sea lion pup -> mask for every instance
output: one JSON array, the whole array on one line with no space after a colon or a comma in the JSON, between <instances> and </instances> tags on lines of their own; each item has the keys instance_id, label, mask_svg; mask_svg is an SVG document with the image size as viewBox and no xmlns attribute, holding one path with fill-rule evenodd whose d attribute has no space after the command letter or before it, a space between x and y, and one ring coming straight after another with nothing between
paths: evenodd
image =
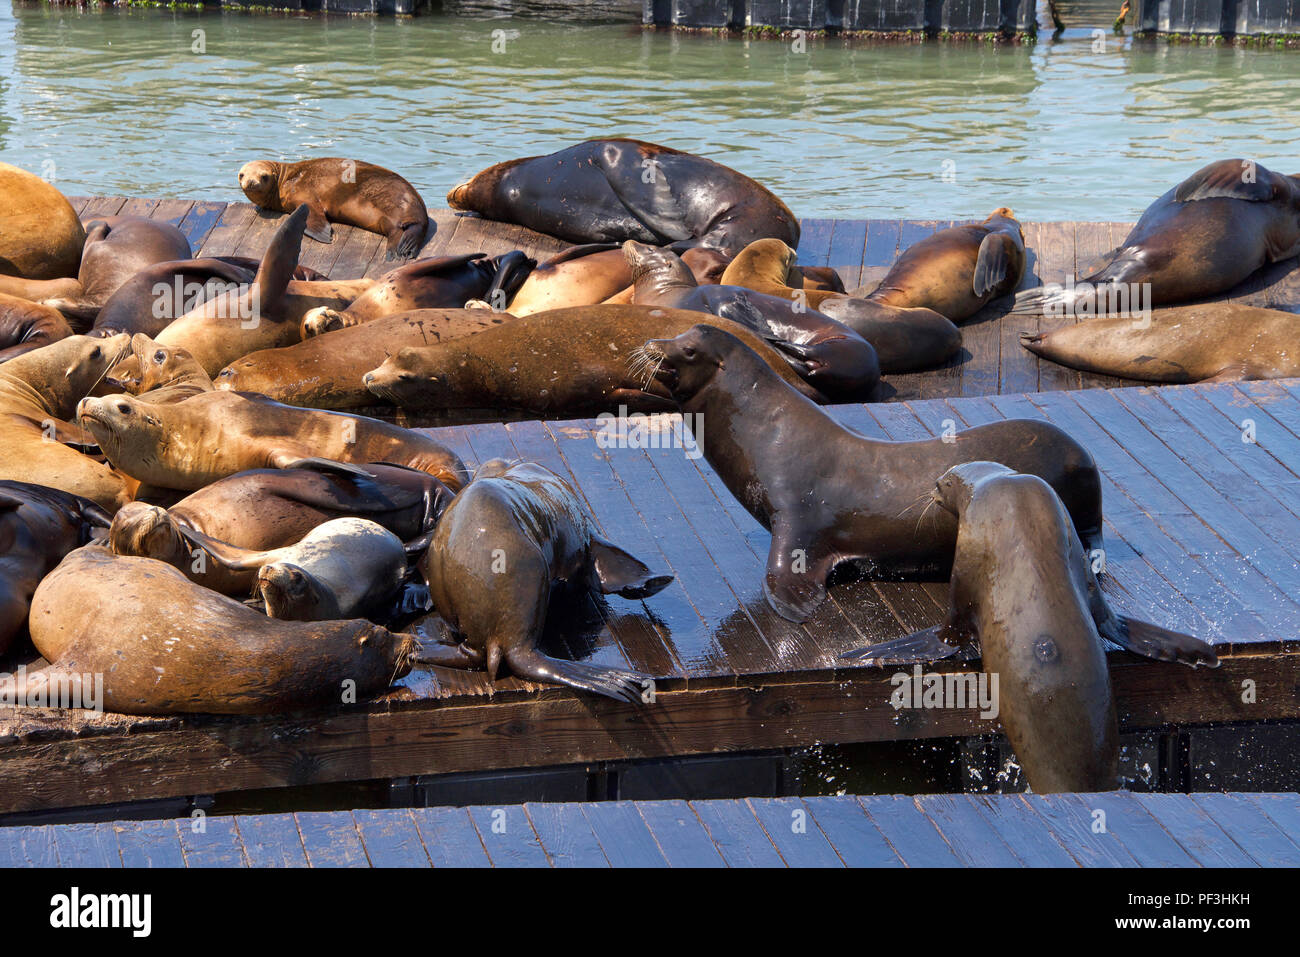
<instances>
[{"instance_id":1,"label":"sea lion pup","mask_svg":"<svg viewBox=\"0 0 1300 957\"><path fill-rule=\"evenodd\" d=\"M87 499L54 489L23 482L0 481L0 540L5 544L0 556L0 654L6 653L26 627L31 599L40 581L72 550L90 541L94 530L108 528L111 518L105 511Z\"/></svg>"},{"instance_id":2,"label":"sea lion pup","mask_svg":"<svg viewBox=\"0 0 1300 957\"><path fill-rule=\"evenodd\" d=\"M342 311L323 307L309 311L303 319L302 339L397 314L426 309L462 309L469 300L486 298L491 305L494 290L500 289L496 304L502 309L536 263L521 252L515 252L489 259L482 253L425 259L392 269Z\"/></svg>"},{"instance_id":3,"label":"sea lion pup","mask_svg":"<svg viewBox=\"0 0 1300 957\"><path fill-rule=\"evenodd\" d=\"M959 521L947 617L942 624L907 637L860 648L841 657L900 662L928 661L953 655L977 643L985 673L997 676L1001 721L1034 792L1090 792L1117 788L1117 724L1103 637L1139 655L1196 666L1219 664L1212 647L1198 639L1114 613L1107 603L1067 512L1053 489L1041 479L989 462L967 462L948 470L937 482L931 500Z\"/></svg>"},{"instance_id":4,"label":"sea lion pup","mask_svg":"<svg viewBox=\"0 0 1300 957\"><path fill-rule=\"evenodd\" d=\"M956 519L946 513L921 510L935 476L963 461L991 459L1042 477L1061 495L1087 548L1099 547L1101 536L1101 489L1099 471L1086 449L1057 427L1037 420L1006 420L922 441L884 441L867 438L845 427L783 383L743 343L722 330L700 325L671 340L651 340L645 350L661 359L651 372L675 397L688 425L704 422L703 435L696 435L705 457L738 501L773 535L763 589L774 609L789 620L804 621L826 597L825 581L838 562L854 561L872 578L920 578L945 576L950 568L957 531Z\"/></svg>"},{"instance_id":5,"label":"sea lion pup","mask_svg":"<svg viewBox=\"0 0 1300 957\"><path fill-rule=\"evenodd\" d=\"M155 337L175 320L233 287L249 284L254 280L258 266L256 262L249 268L218 258L203 258L158 263L140 270L122 284L104 303L95 319L91 334L140 333Z\"/></svg>"},{"instance_id":6,"label":"sea lion pup","mask_svg":"<svg viewBox=\"0 0 1300 957\"><path fill-rule=\"evenodd\" d=\"M463 484L466 467L455 453L425 434L366 417L298 408L233 392L212 391L173 403L153 404L127 395L83 399L77 409L78 420L95 436L108 461L141 482L167 489L195 490L224 477L256 468L291 468L305 463L352 474L367 475L356 463L387 462L424 470L457 491Z\"/></svg>"},{"instance_id":7,"label":"sea lion pup","mask_svg":"<svg viewBox=\"0 0 1300 957\"><path fill-rule=\"evenodd\" d=\"M0 479L44 485L87 498L111 513L131 498L132 482L128 477L81 451L95 444L92 436L70 421L81 398L104 388L104 376L129 347L129 336L123 335L110 338L68 337L0 364L0 460Z\"/></svg>"},{"instance_id":8,"label":"sea lion pup","mask_svg":"<svg viewBox=\"0 0 1300 957\"><path fill-rule=\"evenodd\" d=\"M1148 208L1120 247L1107 253L1069 287L1049 286L1023 291L1016 296L1015 312L1054 315L1064 311L1087 315L1101 314L1092 304L1099 287L1110 283L1146 287L1146 305L1165 305L1205 298L1230 290L1264 265L1300 254L1300 176L1276 174L1249 160L1229 159L1209 164L1163 195Z\"/></svg>"},{"instance_id":9,"label":"sea lion pup","mask_svg":"<svg viewBox=\"0 0 1300 957\"><path fill-rule=\"evenodd\" d=\"M309 212L305 235L324 244L333 242L332 222L344 223L387 237L386 260L413 258L423 243L429 220L423 199L407 180L385 168L362 161L339 158L320 158L291 163L259 160L244 164L238 175L239 185L252 204L286 214L305 206Z\"/></svg>"},{"instance_id":10,"label":"sea lion pup","mask_svg":"<svg viewBox=\"0 0 1300 957\"><path fill-rule=\"evenodd\" d=\"M321 305L343 309L375 283L371 279L306 283L292 279L297 266L307 209L302 206L280 224L269 245L251 285L240 285L204 302L168 325L155 338L160 344L186 348L210 376L215 376L226 365L249 352L300 342L302 319L308 311Z\"/></svg>"},{"instance_id":11,"label":"sea lion pup","mask_svg":"<svg viewBox=\"0 0 1300 957\"><path fill-rule=\"evenodd\" d=\"M640 703L648 678L634 672L547 657L538 649L553 585L557 580L634 600L654 595L672 582L672 575L654 575L646 565L597 534L577 495L560 477L540 465L492 460L479 467L471 483L447 506L420 566L427 582L434 607L453 633L464 639L460 645L423 645L420 662L462 668L482 663L494 682L503 661L518 678L557 683L634 703ZM500 574L502 555L509 574Z\"/></svg>"},{"instance_id":12,"label":"sea lion pup","mask_svg":"<svg viewBox=\"0 0 1300 957\"><path fill-rule=\"evenodd\" d=\"M733 286L716 285L700 286L682 260L671 250L628 241L622 247L634 279L634 303L692 310L726 318L752 329L782 354L797 373L829 399L846 401L868 397L879 382L880 369L874 348L855 331L813 310L796 308L791 301Z\"/></svg>"},{"instance_id":13,"label":"sea lion pup","mask_svg":"<svg viewBox=\"0 0 1300 957\"><path fill-rule=\"evenodd\" d=\"M865 298L891 306L928 308L956 323L969 318L991 301L1014 292L1023 277L1026 259L1022 228L1009 208L998 208L982 224L959 226L941 230L917 242L903 252L877 287Z\"/></svg>"},{"instance_id":14,"label":"sea lion pup","mask_svg":"<svg viewBox=\"0 0 1300 957\"><path fill-rule=\"evenodd\" d=\"M76 276L85 240L85 231L74 209L62 193L39 176L6 163L0 163L0 275L22 279L45 280ZM11 292L1 286L1 292Z\"/></svg>"},{"instance_id":15,"label":"sea lion pup","mask_svg":"<svg viewBox=\"0 0 1300 957\"><path fill-rule=\"evenodd\" d=\"M155 558L174 566L194 582L231 596L247 595L256 582L255 571L230 569L219 563L200 559L201 553L181 531L187 529L232 547L252 551L267 551L293 545L325 522L348 517L365 518L389 530L414 551L427 544L428 537L454 493L441 482L425 472L387 464L366 463L367 476L356 476L325 469L258 469L235 474L197 490L167 510L140 502L127 503L114 517L108 540L115 553Z\"/></svg>"},{"instance_id":16,"label":"sea lion pup","mask_svg":"<svg viewBox=\"0 0 1300 957\"><path fill-rule=\"evenodd\" d=\"M55 308L19 297L0 294L0 363L73 335L73 331L63 314Z\"/></svg>"},{"instance_id":17,"label":"sea lion pup","mask_svg":"<svg viewBox=\"0 0 1300 957\"><path fill-rule=\"evenodd\" d=\"M794 214L771 192L748 177L708 159L642 141L616 138L587 141L544 156L512 160L485 169L447 194L450 208L478 213L491 219L520 224L574 243L621 242L630 239L653 244L682 243L712 247L732 256L757 238L775 237L797 246L800 230Z\"/></svg>"},{"instance_id":18,"label":"sea lion pup","mask_svg":"<svg viewBox=\"0 0 1300 957\"><path fill-rule=\"evenodd\" d=\"M149 403L175 402L214 389L212 380L185 349L164 347L143 334L138 333L131 337L130 353L110 369L106 381L121 388L127 393L142 397Z\"/></svg>"},{"instance_id":19,"label":"sea lion pup","mask_svg":"<svg viewBox=\"0 0 1300 957\"><path fill-rule=\"evenodd\" d=\"M638 351L648 338L681 333L701 322L727 329L749 346L794 389L817 400L825 398L795 373L781 355L749 329L734 322L691 311L647 306L601 305L549 311L519 318L478 333L433 346L402 349L362 378L367 388L382 399L405 408L511 410L538 416L569 417L618 410L621 405L635 412L673 411L676 407L667 390L643 376L645 359Z\"/></svg>"},{"instance_id":20,"label":"sea lion pup","mask_svg":"<svg viewBox=\"0 0 1300 957\"><path fill-rule=\"evenodd\" d=\"M362 620L304 623L270 618L240 602L193 583L171 566L146 558L116 556L102 546L91 544L75 550L41 582L33 599L30 626L33 644L51 665L29 674L11 690L19 704L31 704L63 688L73 696L73 701L47 701L44 706L97 705L111 712L134 714L267 714L340 706L353 690L359 699L380 693L410 669L415 640ZM91 677L102 680L102 700L97 701Z\"/></svg>"},{"instance_id":21,"label":"sea lion pup","mask_svg":"<svg viewBox=\"0 0 1300 957\"><path fill-rule=\"evenodd\" d=\"M1151 315L1149 324L1130 318L1099 319L1073 324L1042 334L1022 334L1022 344L1033 353L1075 369L1130 379L1167 383L1268 379L1300 376L1300 314L1227 302L1215 302L1157 309Z\"/></svg>"},{"instance_id":22,"label":"sea lion pup","mask_svg":"<svg viewBox=\"0 0 1300 957\"><path fill-rule=\"evenodd\" d=\"M513 316L488 309L426 309L402 313L306 339L294 345L251 353L230 364L214 379L217 389L258 393L290 405L322 409L341 409L374 406L378 399L363 383L363 376L404 347L432 345L487 330L513 320Z\"/></svg>"}]
</instances>

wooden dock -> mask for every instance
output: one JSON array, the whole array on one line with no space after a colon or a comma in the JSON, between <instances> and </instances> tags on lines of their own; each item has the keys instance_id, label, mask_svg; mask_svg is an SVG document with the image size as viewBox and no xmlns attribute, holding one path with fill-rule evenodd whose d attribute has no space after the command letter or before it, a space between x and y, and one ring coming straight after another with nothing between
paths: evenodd
<instances>
[{"instance_id":1,"label":"wooden dock","mask_svg":"<svg viewBox=\"0 0 1300 957\"><path fill-rule=\"evenodd\" d=\"M204 818L199 832L193 819L0 828L0 867L374 867L589 867L823 867L1056 867L1247 868L1300 866L1300 794L1184 794L1101 794L976 796L950 795L583 803L314 812Z\"/></svg>"},{"instance_id":2,"label":"wooden dock","mask_svg":"<svg viewBox=\"0 0 1300 957\"><path fill-rule=\"evenodd\" d=\"M889 704L892 670L851 667L836 659L845 650L933 625L944 615L946 584L845 582L831 588L831 600L803 626L785 622L766 606L760 587L769 536L735 501L705 462L672 450L600 449L594 438L595 421L525 421L433 430L472 463L499 456L539 461L574 483L607 536L677 578L667 590L644 602L588 600L559 614L547 640L557 654L637 669L656 677L657 703L643 709L508 678L491 687L482 673L418 669L382 699L332 714L221 718L139 718L81 713L0 712L0 814L313 783L803 747L807 745L989 734L998 728L971 709L896 710ZM1122 730L1296 719L1300 705L1300 380L1203 386L1077 390L1095 382L1038 360L1017 344L1022 319L990 317L966 328L970 360L939 372L901 378L898 401L829 407L837 419L868 435L910 440L1009 416L1054 421L1091 450L1104 474L1107 592L1117 609L1214 641L1224 661L1217 671L1194 670L1111 652L1111 664ZM82 214L139 213L177 221L204 255L260 255L276 224L244 204L99 199L78 201ZM940 224L804 221L803 262L836 266L851 287L885 267L896 251ZM1060 274L1115 244L1124 225L1029 224L1034 282ZM540 255L563 245L533 232L442 213L424 254L521 248ZM333 245L306 244L305 264L340 278L385 271L378 236L344 228ZM1293 263L1253 296L1285 298L1297 280Z\"/></svg>"}]
</instances>

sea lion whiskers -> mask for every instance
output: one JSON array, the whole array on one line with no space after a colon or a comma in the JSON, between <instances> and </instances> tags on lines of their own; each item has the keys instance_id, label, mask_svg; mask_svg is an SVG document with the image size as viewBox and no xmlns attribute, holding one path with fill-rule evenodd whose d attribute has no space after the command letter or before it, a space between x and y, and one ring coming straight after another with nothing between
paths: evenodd
<instances>
[{"instance_id":1,"label":"sea lion whiskers","mask_svg":"<svg viewBox=\"0 0 1300 957\"><path fill-rule=\"evenodd\" d=\"M640 381L643 386L649 386L653 380L667 357L663 352L647 343L639 347L630 354L629 361L630 373L633 379Z\"/></svg>"}]
</instances>

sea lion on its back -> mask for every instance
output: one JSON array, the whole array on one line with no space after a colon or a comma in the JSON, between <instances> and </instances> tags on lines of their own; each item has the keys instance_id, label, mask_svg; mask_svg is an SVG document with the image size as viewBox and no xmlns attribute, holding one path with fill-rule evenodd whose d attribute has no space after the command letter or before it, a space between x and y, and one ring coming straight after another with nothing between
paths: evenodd
<instances>
[{"instance_id":1,"label":"sea lion on its back","mask_svg":"<svg viewBox=\"0 0 1300 957\"><path fill-rule=\"evenodd\" d=\"M647 677L628 671L551 658L538 650L554 581L563 581L631 599L650 597L671 583L672 575L655 576L643 563L598 535L577 496L559 476L539 465L493 460L481 466L468 486L446 508L421 565L436 612L464 642L459 647L425 648L420 661L457 668L481 661L494 682L503 661L518 678L562 684L625 701L641 702Z\"/></svg>"},{"instance_id":2,"label":"sea lion on its back","mask_svg":"<svg viewBox=\"0 0 1300 957\"><path fill-rule=\"evenodd\" d=\"M977 642L985 673L997 676L1000 720L1035 793L1087 792L1116 789L1118 754L1115 706L1102 637L1140 655L1192 665L1219 665L1212 647L1197 639L1114 613L1105 600L1071 520L1056 493L1043 479L988 462L966 462L947 471L937 481L932 500L959 521L947 616L944 623L911 636L864 647L843 656L894 662L926 661L951 656Z\"/></svg>"},{"instance_id":3,"label":"sea lion on its back","mask_svg":"<svg viewBox=\"0 0 1300 957\"><path fill-rule=\"evenodd\" d=\"M362 161L330 157L287 163L259 160L244 164L238 175L240 187L251 202L269 210L291 213L303 206L309 210L305 235L322 243L330 243L334 239L330 222L344 223L385 236L387 240L387 260L413 258L423 242L428 223L427 208L415 188L401 176L382 167Z\"/></svg>"},{"instance_id":4,"label":"sea lion on its back","mask_svg":"<svg viewBox=\"0 0 1300 957\"><path fill-rule=\"evenodd\" d=\"M713 247L730 256L760 237L776 237L794 246L799 242L799 225L792 211L768 190L748 177L708 159L642 141L618 138L587 141L548 155L507 161L482 171L447 194L452 209L477 212L488 218L523 225L575 243L622 242L629 239L659 245L679 242Z\"/></svg>"}]
</instances>

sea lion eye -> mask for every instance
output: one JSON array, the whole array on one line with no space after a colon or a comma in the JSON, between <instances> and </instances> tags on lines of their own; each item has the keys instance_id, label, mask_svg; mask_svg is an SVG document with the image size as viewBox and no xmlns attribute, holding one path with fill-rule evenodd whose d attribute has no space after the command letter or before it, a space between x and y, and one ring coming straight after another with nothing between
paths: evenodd
<instances>
[{"instance_id":1,"label":"sea lion eye","mask_svg":"<svg viewBox=\"0 0 1300 957\"><path fill-rule=\"evenodd\" d=\"M156 364L164 364L166 357L166 353L160 350L155 353L154 360Z\"/></svg>"},{"instance_id":2,"label":"sea lion eye","mask_svg":"<svg viewBox=\"0 0 1300 957\"><path fill-rule=\"evenodd\" d=\"M688 360L693 360L696 355L696 351L693 347L687 346L683 348L683 357Z\"/></svg>"},{"instance_id":3,"label":"sea lion eye","mask_svg":"<svg viewBox=\"0 0 1300 957\"><path fill-rule=\"evenodd\" d=\"M91 350L90 356L92 359L96 359L100 357L102 353L101 347L96 346Z\"/></svg>"}]
</instances>

